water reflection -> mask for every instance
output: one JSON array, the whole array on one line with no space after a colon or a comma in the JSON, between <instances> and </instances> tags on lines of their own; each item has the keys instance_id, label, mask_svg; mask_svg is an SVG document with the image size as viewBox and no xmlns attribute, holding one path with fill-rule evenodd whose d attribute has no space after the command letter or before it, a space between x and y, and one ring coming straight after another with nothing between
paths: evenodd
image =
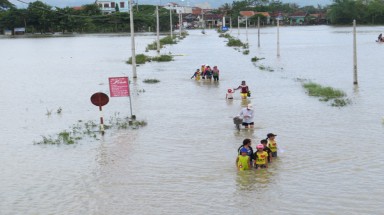
<instances>
[{"instance_id":1,"label":"water reflection","mask_svg":"<svg viewBox=\"0 0 384 215\"><path fill-rule=\"evenodd\" d=\"M237 189L238 192L255 190L260 191L267 189L270 184L273 173L267 169L258 169L260 170L250 169L252 170L242 171L238 171L236 179L236 183Z\"/></svg>"}]
</instances>

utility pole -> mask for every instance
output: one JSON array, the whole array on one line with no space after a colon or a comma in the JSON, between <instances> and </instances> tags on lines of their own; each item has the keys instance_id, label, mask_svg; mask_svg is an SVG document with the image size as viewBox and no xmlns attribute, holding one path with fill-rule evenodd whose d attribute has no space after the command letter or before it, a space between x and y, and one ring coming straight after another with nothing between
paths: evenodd
<instances>
[{"instance_id":1,"label":"utility pole","mask_svg":"<svg viewBox=\"0 0 384 215\"><path fill-rule=\"evenodd\" d=\"M258 47L260 47L260 15L258 18Z\"/></svg>"},{"instance_id":2,"label":"utility pole","mask_svg":"<svg viewBox=\"0 0 384 215\"><path fill-rule=\"evenodd\" d=\"M246 15L246 42L248 45L248 18Z\"/></svg>"},{"instance_id":3,"label":"utility pole","mask_svg":"<svg viewBox=\"0 0 384 215\"><path fill-rule=\"evenodd\" d=\"M353 20L353 60L354 64L353 69L354 67L354 80L353 84L356 85L358 85L357 74L357 52L356 35L356 20Z\"/></svg>"},{"instance_id":4,"label":"utility pole","mask_svg":"<svg viewBox=\"0 0 384 215\"><path fill-rule=\"evenodd\" d=\"M160 51L160 46L159 31L159 9L157 4L156 6L156 10L157 26L157 52L159 55Z\"/></svg>"},{"instance_id":5,"label":"utility pole","mask_svg":"<svg viewBox=\"0 0 384 215\"><path fill-rule=\"evenodd\" d=\"M279 22L280 18L277 18L277 57L281 56L280 55L280 50L279 35Z\"/></svg>"},{"instance_id":6,"label":"utility pole","mask_svg":"<svg viewBox=\"0 0 384 215\"><path fill-rule=\"evenodd\" d=\"M238 21L237 19L238 23L238 38L240 34L240 19L238 15Z\"/></svg>"},{"instance_id":7,"label":"utility pole","mask_svg":"<svg viewBox=\"0 0 384 215\"><path fill-rule=\"evenodd\" d=\"M132 5L132 0L130 0L130 5L129 3L130 9L130 21L131 39L131 44L132 62L132 66L133 78L137 78L136 68L136 64L135 47L134 30L133 10L132 8L133 4Z\"/></svg>"},{"instance_id":8,"label":"utility pole","mask_svg":"<svg viewBox=\"0 0 384 215\"><path fill-rule=\"evenodd\" d=\"M172 15L172 11L171 6L169 7L170 13L170 33L172 40L173 38L173 30Z\"/></svg>"}]
</instances>

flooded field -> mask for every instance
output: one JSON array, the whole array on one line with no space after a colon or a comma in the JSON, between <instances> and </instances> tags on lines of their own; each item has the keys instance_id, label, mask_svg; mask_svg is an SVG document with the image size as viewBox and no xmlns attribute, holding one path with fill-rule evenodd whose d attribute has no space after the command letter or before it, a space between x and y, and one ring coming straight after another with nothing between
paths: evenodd
<instances>
[{"instance_id":1,"label":"flooded field","mask_svg":"<svg viewBox=\"0 0 384 215\"><path fill-rule=\"evenodd\" d=\"M44 38L0 39L1 54L0 107L2 134L0 138L0 214L179 214L183 213L194 214L381 214L383 209L384 167L384 146L380 140L384 138L383 61L381 57L384 45L375 43L378 34L384 31L384 27L358 27L358 55L359 87L353 86L352 28L342 27L315 26L311 27L280 27L280 57L276 56L276 28L262 28L261 33L261 47L257 48L257 29L249 29L250 54L246 55L225 45L227 40L211 29L205 36L197 30L175 45L164 48L161 52L176 54L174 61L166 63L151 62L138 67L138 79L131 82L133 112L139 120L145 120L149 125L136 130L109 130L99 140L85 139L74 145L33 145L44 136L55 135L81 120L99 122L99 109L90 103L90 95L99 91L109 94L108 77L132 76L131 66L124 63L130 56L130 37L126 35L87 35L58 38ZM236 150L244 138L252 138L253 146L269 132L276 133L280 149L279 158L268 170L237 173L235 166ZM298 80L308 80L343 90L351 101L349 105L338 108L308 96ZM256 112L254 130L237 132L231 119L248 103L252 103ZM221 73L219 84L190 80L193 73L202 64L217 65ZM130 115L128 98L111 98L109 104L103 108L106 121L117 114L124 116ZM244 102L237 93L233 101L225 101L226 89L238 86L242 80L246 80L252 92L252 97ZM146 46L157 38L153 35L136 37L137 52L155 56L155 52L144 53ZM142 81L149 78L161 80L156 84L147 84ZM243 28L238 38L245 42L246 36ZM259 70L260 65L270 67L273 71ZM265 59L252 64L253 56ZM233 29L232 36L237 37L237 29ZM62 107L62 114L55 113Z\"/></svg>"}]
</instances>

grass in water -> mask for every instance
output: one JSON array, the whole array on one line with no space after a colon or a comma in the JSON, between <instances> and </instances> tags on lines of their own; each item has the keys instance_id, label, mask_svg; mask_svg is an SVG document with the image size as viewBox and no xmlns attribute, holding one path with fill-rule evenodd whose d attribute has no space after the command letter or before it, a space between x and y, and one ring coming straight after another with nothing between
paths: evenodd
<instances>
[{"instance_id":1,"label":"grass in water","mask_svg":"<svg viewBox=\"0 0 384 215\"><path fill-rule=\"evenodd\" d=\"M259 68L260 70L265 71L273 72L275 70L270 67L267 67L263 65L260 65Z\"/></svg>"},{"instance_id":2,"label":"grass in water","mask_svg":"<svg viewBox=\"0 0 384 215\"><path fill-rule=\"evenodd\" d=\"M244 43L240 41L242 40L237 39L229 38L229 41L227 42L227 46L234 47L232 46L240 47L244 46Z\"/></svg>"},{"instance_id":3,"label":"grass in water","mask_svg":"<svg viewBox=\"0 0 384 215\"><path fill-rule=\"evenodd\" d=\"M257 61L265 59L266 58L259 58L256 56L252 58L251 59L252 62L257 62Z\"/></svg>"},{"instance_id":4,"label":"grass in water","mask_svg":"<svg viewBox=\"0 0 384 215\"><path fill-rule=\"evenodd\" d=\"M171 44L175 44L177 43L175 39L176 37L177 36L170 37L172 36L167 36L159 40L160 44L160 49L164 47L164 45ZM147 50L157 50L157 41L152 42L154 43L148 44L146 51Z\"/></svg>"},{"instance_id":5,"label":"grass in water","mask_svg":"<svg viewBox=\"0 0 384 215\"><path fill-rule=\"evenodd\" d=\"M33 144L57 145L65 144L66 145L76 144L80 140L85 137L92 138L98 140L99 135L99 130L98 128L100 125L92 121L84 122L80 119L77 124L75 124L68 130L64 130L54 136L42 136L42 140L38 141ZM139 121L133 120L127 117L123 118L119 117L119 113L114 115L109 121L109 125L105 124L104 127L106 129L130 129L128 128L137 129L147 125L147 122L143 121Z\"/></svg>"},{"instance_id":6,"label":"grass in water","mask_svg":"<svg viewBox=\"0 0 384 215\"><path fill-rule=\"evenodd\" d=\"M243 53L244 55L248 55L249 54L249 50L247 49L248 50L244 50Z\"/></svg>"},{"instance_id":7,"label":"grass in water","mask_svg":"<svg viewBox=\"0 0 384 215\"><path fill-rule=\"evenodd\" d=\"M302 86L306 89L309 96L319 97L320 102L321 101L327 102L331 100L332 100L332 104L330 105L337 107L341 107L346 105L350 103L349 99L343 97L346 97L346 95L343 91L329 87L324 87L318 84L311 82L307 82L309 83L303 83Z\"/></svg>"},{"instance_id":8,"label":"grass in water","mask_svg":"<svg viewBox=\"0 0 384 215\"><path fill-rule=\"evenodd\" d=\"M154 61L161 62L165 62L172 61L173 60L173 56L169 55L163 55L152 57L143 54L140 54L136 55L136 63L139 64L145 64L147 62ZM132 58L131 56L127 62L128 64L132 64Z\"/></svg>"},{"instance_id":9,"label":"grass in water","mask_svg":"<svg viewBox=\"0 0 384 215\"><path fill-rule=\"evenodd\" d=\"M161 81L157 79L156 79L144 79L143 82L146 83L157 83Z\"/></svg>"},{"instance_id":10,"label":"grass in water","mask_svg":"<svg viewBox=\"0 0 384 215\"><path fill-rule=\"evenodd\" d=\"M227 33L223 34L225 33L221 33L219 36L219 37L223 37L228 39L231 38L233 37L229 34Z\"/></svg>"},{"instance_id":11,"label":"grass in water","mask_svg":"<svg viewBox=\"0 0 384 215\"><path fill-rule=\"evenodd\" d=\"M136 63L139 64L145 64L145 63L150 61L151 60L149 56L143 54L140 54L136 55ZM132 64L132 58L131 56L127 62L128 64Z\"/></svg>"},{"instance_id":12,"label":"grass in water","mask_svg":"<svg viewBox=\"0 0 384 215\"><path fill-rule=\"evenodd\" d=\"M161 56L152 57L151 60L161 62L166 62L171 61L173 60L173 56L169 55L159 55Z\"/></svg>"}]
</instances>

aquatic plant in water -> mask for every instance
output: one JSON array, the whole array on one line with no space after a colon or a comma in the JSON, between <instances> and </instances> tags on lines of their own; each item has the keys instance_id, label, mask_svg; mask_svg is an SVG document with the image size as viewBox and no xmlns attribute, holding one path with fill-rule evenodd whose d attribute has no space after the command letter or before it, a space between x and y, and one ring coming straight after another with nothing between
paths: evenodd
<instances>
[{"instance_id":1,"label":"aquatic plant in water","mask_svg":"<svg viewBox=\"0 0 384 215\"><path fill-rule=\"evenodd\" d=\"M257 61L265 59L266 58L259 58L256 56L252 58L251 59L252 62L257 62Z\"/></svg>"},{"instance_id":2,"label":"aquatic plant in water","mask_svg":"<svg viewBox=\"0 0 384 215\"><path fill-rule=\"evenodd\" d=\"M143 82L146 83L157 83L161 81L157 79L156 79L144 79Z\"/></svg>"},{"instance_id":3,"label":"aquatic plant in water","mask_svg":"<svg viewBox=\"0 0 384 215\"><path fill-rule=\"evenodd\" d=\"M265 71L273 72L275 70L270 67L267 67L263 65L260 65L259 68L260 70Z\"/></svg>"},{"instance_id":4,"label":"aquatic plant in water","mask_svg":"<svg viewBox=\"0 0 384 215\"><path fill-rule=\"evenodd\" d=\"M64 130L60 132L54 136L42 136L42 140L34 143L35 144L58 145L62 144L69 145L79 143L77 142L85 137L92 138L97 140L100 135L99 129L96 129L100 126L98 124L92 121L83 122L82 120L79 120L77 124L72 125L69 130ZM106 129L130 129L128 128L136 129L144 126L148 123L144 121L139 121L133 120L127 117L123 118L119 117L119 113L116 114L109 120L109 124L105 124L104 127Z\"/></svg>"},{"instance_id":5,"label":"aquatic plant in water","mask_svg":"<svg viewBox=\"0 0 384 215\"><path fill-rule=\"evenodd\" d=\"M319 97L319 101L322 101L327 102L331 100L332 100L332 104L330 105L337 107L341 107L346 105L350 103L350 100L346 98L343 98L347 96L346 95L343 91L329 87L324 87L319 84L318 84L311 82L306 82L308 83L303 83L302 86L306 89L309 96Z\"/></svg>"},{"instance_id":6,"label":"aquatic plant in water","mask_svg":"<svg viewBox=\"0 0 384 215\"><path fill-rule=\"evenodd\" d=\"M229 39L227 43L227 46L233 47L232 46L242 47L244 44L243 42L240 41L242 40L230 38Z\"/></svg>"},{"instance_id":7,"label":"aquatic plant in water","mask_svg":"<svg viewBox=\"0 0 384 215\"><path fill-rule=\"evenodd\" d=\"M169 55L162 55L158 56L149 58L154 61L162 62L166 62L171 61L173 60L173 56Z\"/></svg>"}]
</instances>

